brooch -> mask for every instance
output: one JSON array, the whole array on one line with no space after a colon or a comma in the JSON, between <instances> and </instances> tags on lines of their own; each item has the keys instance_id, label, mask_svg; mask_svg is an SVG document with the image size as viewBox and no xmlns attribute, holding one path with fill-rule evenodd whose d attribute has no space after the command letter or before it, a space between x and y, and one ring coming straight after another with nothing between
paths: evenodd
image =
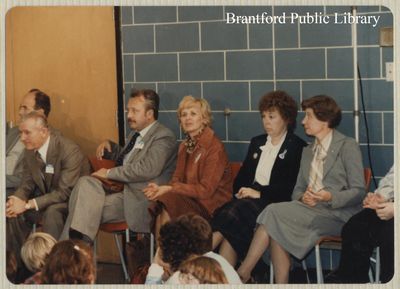
<instances>
[{"instance_id":1,"label":"brooch","mask_svg":"<svg viewBox=\"0 0 400 289\"><path fill-rule=\"evenodd\" d=\"M258 153L254 153L253 155L253 159L257 159L258 157Z\"/></svg>"},{"instance_id":2,"label":"brooch","mask_svg":"<svg viewBox=\"0 0 400 289\"><path fill-rule=\"evenodd\" d=\"M287 149L285 149L284 152L283 152L277 156L279 156L279 158L283 160L284 159L287 152Z\"/></svg>"}]
</instances>

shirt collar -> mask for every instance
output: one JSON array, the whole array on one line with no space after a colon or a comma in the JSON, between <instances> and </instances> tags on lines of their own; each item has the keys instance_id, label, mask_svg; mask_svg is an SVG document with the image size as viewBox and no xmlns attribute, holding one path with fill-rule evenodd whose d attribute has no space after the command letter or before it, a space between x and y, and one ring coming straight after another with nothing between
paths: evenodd
<instances>
[{"instance_id":1,"label":"shirt collar","mask_svg":"<svg viewBox=\"0 0 400 289\"><path fill-rule=\"evenodd\" d=\"M39 153L43 161L46 163L47 152L48 150L50 138L50 134L47 138L47 139L43 145L37 150Z\"/></svg>"},{"instance_id":2,"label":"shirt collar","mask_svg":"<svg viewBox=\"0 0 400 289\"><path fill-rule=\"evenodd\" d=\"M149 125L140 131L138 132L141 138L143 139L148 132L151 128L157 121L152 122L150 125Z\"/></svg>"},{"instance_id":3,"label":"shirt collar","mask_svg":"<svg viewBox=\"0 0 400 289\"><path fill-rule=\"evenodd\" d=\"M321 143L320 141L319 143L317 139L315 139L314 150L316 146L318 144L320 144L321 145L323 150L326 152L327 152L332 140L333 134L333 130L332 130L322 139Z\"/></svg>"}]
</instances>

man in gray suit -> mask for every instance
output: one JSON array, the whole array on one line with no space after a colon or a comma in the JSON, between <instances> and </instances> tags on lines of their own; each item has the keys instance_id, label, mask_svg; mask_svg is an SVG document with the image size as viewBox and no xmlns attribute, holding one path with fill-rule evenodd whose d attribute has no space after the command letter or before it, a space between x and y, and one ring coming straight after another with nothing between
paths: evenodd
<instances>
[{"instance_id":1,"label":"man in gray suit","mask_svg":"<svg viewBox=\"0 0 400 289\"><path fill-rule=\"evenodd\" d=\"M24 146L20 139L18 126L15 126L7 130L6 137L6 186L7 196L14 192L16 188L20 185L23 171L22 160L23 158ZM31 111L36 111L48 117L51 107L50 99L48 95L38 89L31 89L23 98L19 107L19 115L20 119Z\"/></svg>"},{"instance_id":2,"label":"man in gray suit","mask_svg":"<svg viewBox=\"0 0 400 289\"><path fill-rule=\"evenodd\" d=\"M22 118L19 128L22 141L25 147L23 162L23 174L21 184L12 196L8 198L6 205L6 242L7 249L14 251L19 257L19 251L27 235L32 230L32 213L41 217L43 231L58 239L62 231L68 208L67 202L73 187L80 177L90 172L90 167L87 159L75 143L59 134L53 133L49 130L46 117L40 113L32 111Z\"/></svg>"},{"instance_id":3,"label":"man in gray suit","mask_svg":"<svg viewBox=\"0 0 400 289\"><path fill-rule=\"evenodd\" d=\"M159 97L155 91L148 89L133 92L128 102L127 109L128 122L132 131L129 136L127 145L123 148L108 140L99 145L96 154L98 158L108 158L116 161L116 167L109 169L101 169L93 173L93 176L81 177L72 193L69 204L69 213L61 239L74 238L79 238L91 243L94 239L101 223L108 223L126 221L131 230L137 232L150 232L150 216L148 212L148 200L141 190L147 186L148 182L155 182L159 184L164 184L168 182L175 168L177 146L175 136L172 131L158 122ZM94 176L106 178L124 183L124 188L122 192L111 194L106 193L100 181Z\"/></svg>"}]
</instances>

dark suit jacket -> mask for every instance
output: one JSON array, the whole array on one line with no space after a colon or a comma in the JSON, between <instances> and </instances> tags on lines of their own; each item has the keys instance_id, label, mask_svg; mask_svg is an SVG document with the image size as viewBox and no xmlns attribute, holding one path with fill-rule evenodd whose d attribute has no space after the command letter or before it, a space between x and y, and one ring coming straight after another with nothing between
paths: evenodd
<instances>
[{"instance_id":1,"label":"dark suit jacket","mask_svg":"<svg viewBox=\"0 0 400 289\"><path fill-rule=\"evenodd\" d=\"M14 195L24 200L29 200L37 187L42 195L35 197L39 210L47 208L50 205L58 203L67 202L71 192L79 177L90 173L90 166L88 161L81 151L78 145L57 133L51 132L49 145L46 158L47 165L52 165L54 169L54 174L49 173L45 173L45 180L42 179L38 163L35 157L35 152L32 150L25 150L24 154L23 165L24 168L22 182L20 186L16 191Z\"/></svg>"},{"instance_id":2,"label":"dark suit jacket","mask_svg":"<svg viewBox=\"0 0 400 289\"><path fill-rule=\"evenodd\" d=\"M252 138L246 158L243 163L234 182L234 194L236 194L241 187L250 187L261 192L261 198L269 202L279 202L291 200L291 195L296 182L297 176L299 170L303 147L306 146L306 142L291 132L288 132L276 158L271 173L269 185L263 186L254 182L255 175L258 163L262 152L260 146L265 145L267 138L266 134L257 136Z\"/></svg>"}]
</instances>

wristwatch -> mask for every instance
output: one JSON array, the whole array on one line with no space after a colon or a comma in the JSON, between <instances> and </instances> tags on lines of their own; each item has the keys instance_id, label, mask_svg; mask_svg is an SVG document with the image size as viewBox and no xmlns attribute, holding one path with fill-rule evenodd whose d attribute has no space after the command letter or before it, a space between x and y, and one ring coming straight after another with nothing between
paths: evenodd
<instances>
[{"instance_id":1,"label":"wristwatch","mask_svg":"<svg viewBox=\"0 0 400 289\"><path fill-rule=\"evenodd\" d=\"M25 205L25 209L28 210L30 210L32 207L30 202L28 201L30 200L28 200Z\"/></svg>"}]
</instances>

